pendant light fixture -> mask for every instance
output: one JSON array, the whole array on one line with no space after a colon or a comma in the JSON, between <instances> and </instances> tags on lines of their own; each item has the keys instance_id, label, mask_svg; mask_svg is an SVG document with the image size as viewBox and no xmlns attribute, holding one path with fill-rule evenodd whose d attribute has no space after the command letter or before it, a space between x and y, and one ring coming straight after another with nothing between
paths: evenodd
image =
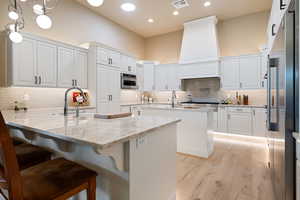
<instances>
[{"instance_id":1,"label":"pendant light fixture","mask_svg":"<svg viewBox=\"0 0 300 200\"><path fill-rule=\"evenodd\" d=\"M103 5L104 1L105 0L87 0L87 1L90 5L94 7L98 7L102 5Z\"/></svg>"},{"instance_id":2,"label":"pendant light fixture","mask_svg":"<svg viewBox=\"0 0 300 200\"><path fill-rule=\"evenodd\" d=\"M36 17L36 22L40 28L45 29L50 29L52 26L52 21L50 17L48 16L47 15L47 11L46 2L47 4L46 0L43 0L42 11L42 13ZM40 10L36 10L36 13L39 13ZM37 5L33 6L37 9L38 6Z\"/></svg>"},{"instance_id":3,"label":"pendant light fixture","mask_svg":"<svg viewBox=\"0 0 300 200\"><path fill-rule=\"evenodd\" d=\"M17 0L10 0L10 3L8 7L8 16L12 21L13 19L13 23L6 25L6 29L10 40L15 43L19 43L23 41L23 37L19 31L24 28L24 20L22 14L22 9L18 3Z\"/></svg>"}]
</instances>

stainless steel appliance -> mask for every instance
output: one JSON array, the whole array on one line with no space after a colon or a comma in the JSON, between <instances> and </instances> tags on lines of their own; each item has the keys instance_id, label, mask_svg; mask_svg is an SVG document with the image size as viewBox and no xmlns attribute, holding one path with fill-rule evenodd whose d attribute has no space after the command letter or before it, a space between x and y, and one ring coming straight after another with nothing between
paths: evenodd
<instances>
[{"instance_id":1,"label":"stainless steel appliance","mask_svg":"<svg viewBox=\"0 0 300 200\"><path fill-rule=\"evenodd\" d=\"M121 75L121 88L124 89L136 89L138 88L137 81L137 76L133 74L129 74L123 73Z\"/></svg>"},{"instance_id":2,"label":"stainless steel appliance","mask_svg":"<svg viewBox=\"0 0 300 200\"><path fill-rule=\"evenodd\" d=\"M299 85L298 71L299 66L298 59L298 37L299 33L298 28L299 23L297 18L298 14L298 0L291 2L287 14L286 14L278 32L277 33L273 48L269 56L268 79L268 142L270 157L270 161L269 165L271 169L273 186L276 200L292 200L296 199L296 175L295 171L296 161L296 153L295 141L292 134L299 129L298 117L299 115L298 111L299 99L298 95L299 91L298 85Z\"/></svg>"}]
</instances>

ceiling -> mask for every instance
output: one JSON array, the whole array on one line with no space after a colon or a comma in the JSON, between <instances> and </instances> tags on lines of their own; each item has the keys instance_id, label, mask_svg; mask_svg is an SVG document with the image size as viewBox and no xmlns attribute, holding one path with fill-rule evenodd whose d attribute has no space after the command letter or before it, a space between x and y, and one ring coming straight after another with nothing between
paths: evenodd
<instances>
[{"instance_id":1,"label":"ceiling","mask_svg":"<svg viewBox=\"0 0 300 200\"><path fill-rule=\"evenodd\" d=\"M171 0L105 0L103 5L97 8L89 6L86 0L77 0L78 2L100 14L136 33L144 37L149 37L166 33L182 29L184 22L208 16L215 15L217 16L219 20L223 20L254 13L262 11L270 10L272 4L272 0L211 0L211 7L203 7L205 0L187 0L190 6L179 10L179 15L175 16L172 14L175 9L171 4ZM130 13L122 11L120 8L121 3L126 1L134 1L137 7L136 11ZM153 23L148 23L148 18L152 18L156 21Z\"/></svg>"}]
</instances>

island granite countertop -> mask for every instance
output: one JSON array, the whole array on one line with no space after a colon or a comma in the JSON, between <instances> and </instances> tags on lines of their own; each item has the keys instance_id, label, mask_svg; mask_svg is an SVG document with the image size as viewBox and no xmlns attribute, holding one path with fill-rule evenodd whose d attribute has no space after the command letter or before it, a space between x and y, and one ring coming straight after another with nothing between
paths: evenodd
<instances>
[{"instance_id":1,"label":"island granite countertop","mask_svg":"<svg viewBox=\"0 0 300 200\"><path fill-rule=\"evenodd\" d=\"M7 124L11 127L23 130L32 131L39 134L58 139L65 140L65 141L91 145L97 148L102 149L109 147L114 144L118 143L122 143L138 137L141 135L145 134L149 131L175 123L181 122L179 119L151 116L143 116L129 117L117 119L95 119L93 113L87 113L81 114L79 118L77 118L70 114L69 116L65 117L61 111L57 109L31 109L28 111L17 111L9 110L1 111Z\"/></svg>"}]
</instances>

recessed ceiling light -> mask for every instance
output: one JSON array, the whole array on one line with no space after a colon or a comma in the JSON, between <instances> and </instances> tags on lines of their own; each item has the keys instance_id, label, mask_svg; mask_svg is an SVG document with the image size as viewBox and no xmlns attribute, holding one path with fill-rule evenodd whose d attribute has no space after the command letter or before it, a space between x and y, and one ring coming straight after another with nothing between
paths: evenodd
<instances>
[{"instance_id":1,"label":"recessed ceiling light","mask_svg":"<svg viewBox=\"0 0 300 200\"><path fill-rule=\"evenodd\" d=\"M104 0L87 0L88 3L92 6L97 7L101 6L104 2Z\"/></svg>"},{"instance_id":2,"label":"recessed ceiling light","mask_svg":"<svg viewBox=\"0 0 300 200\"><path fill-rule=\"evenodd\" d=\"M204 4L205 7L207 7L211 6L211 2L210 1L206 1Z\"/></svg>"},{"instance_id":3,"label":"recessed ceiling light","mask_svg":"<svg viewBox=\"0 0 300 200\"><path fill-rule=\"evenodd\" d=\"M173 16L174 14L175 16L180 14L179 13L177 10L173 12Z\"/></svg>"},{"instance_id":4,"label":"recessed ceiling light","mask_svg":"<svg viewBox=\"0 0 300 200\"><path fill-rule=\"evenodd\" d=\"M150 18L148 20L149 23L153 23L154 21L154 19Z\"/></svg>"},{"instance_id":5,"label":"recessed ceiling light","mask_svg":"<svg viewBox=\"0 0 300 200\"><path fill-rule=\"evenodd\" d=\"M136 6L132 3L124 3L121 5L121 9L127 12L133 12L136 8Z\"/></svg>"}]
</instances>

